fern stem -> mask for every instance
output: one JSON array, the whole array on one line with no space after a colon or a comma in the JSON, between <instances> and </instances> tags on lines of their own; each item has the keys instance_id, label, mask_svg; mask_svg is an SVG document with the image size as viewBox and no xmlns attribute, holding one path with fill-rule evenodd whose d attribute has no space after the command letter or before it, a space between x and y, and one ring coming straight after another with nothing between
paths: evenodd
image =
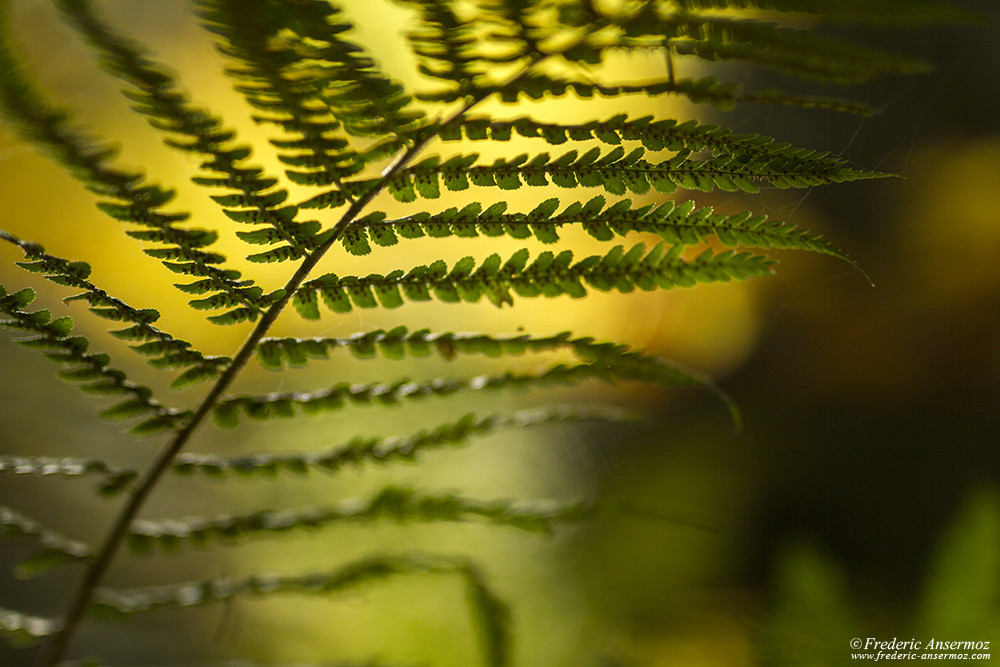
<instances>
[{"instance_id":1,"label":"fern stem","mask_svg":"<svg viewBox=\"0 0 1000 667\"><path fill-rule=\"evenodd\" d=\"M304 259L284 287L284 294L265 311L232 360L197 406L189 419L166 446L133 489L129 499L118 515L74 595L62 620L62 627L43 651L39 666L55 667L62 659L95 592L128 534L134 520L160 480L249 360L253 357L258 344L264 337L310 273L348 227L377 195L385 189L396 175L413 161L444 127L460 121L465 115L495 91L487 91L472 98L443 122L429 128L391 163L367 192L355 200L332 229L329 238ZM510 85L529 73L532 68L547 56L540 56L510 78L505 85Z\"/></svg>"}]
</instances>

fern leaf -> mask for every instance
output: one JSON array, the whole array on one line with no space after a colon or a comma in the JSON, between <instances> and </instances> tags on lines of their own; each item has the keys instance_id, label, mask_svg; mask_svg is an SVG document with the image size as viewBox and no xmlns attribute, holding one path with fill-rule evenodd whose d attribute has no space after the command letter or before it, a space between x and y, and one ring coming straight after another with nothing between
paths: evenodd
<instances>
[{"instance_id":1,"label":"fern leaf","mask_svg":"<svg viewBox=\"0 0 1000 667\"><path fill-rule=\"evenodd\" d=\"M61 627L59 623L53 619L34 616L6 608L0 606L0 637L14 645L29 645L60 631Z\"/></svg>"},{"instance_id":2,"label":"fern leaf","mask_svg":"<svg viewBox=\"0 0 1000 667\"><path fill-rule=\"evenodd\" d=\"M10 294L0 285L0 311L13 319L0 321L0 326L29 334L31 336L15 340L22 345L43 351L46 356L63 367L59 376L70 381L80 383L83 390L89 393L116 397L121 401L104 413L108 417L141 415L146 419L133 427L133 432L147 434L173 428L189 416L188 411L166 408L154 399L149 388L129 381L124 372L111 367L109 355L86 353L89 344L86 338L70 335L74 324L68 316L53 320L48 310L28 311L24 310L34 299L34 292L29 289Z\"/></svg>"},{"instance_id":3,"label":"fern leaf","mask_svg":"<svg viewBox=\"0 0 1000 667\"><path fill-rule=\"evenodd\" d=\"M95 611L123 615L130 615L168 607L188 607L221 602L242 596L264 597L281 594L300 594L311 595L335 593L396 575L441 571L444 564L442 559L425 559L414 556L374 557L356 561L336 570L298 575L256 575L241 579L225 577L205 581L125 590L102 588L97 591L92 607Z\"/></svg>"},{"instance_id":4,"label":"fern leaf","mask_svg":"<svg viewBox=\"0 0 1000 667\"><path fill-rule=\"evenodd\" d=\"M201 294L212 290L228 295L231 302L241 304L256 316L257 306L248 293L250 283L240 280L238 271L216 268L217 256L202 252L207 232L178 228L174 224L187 218L187 214L164 213L159 210L174 197L174 192L155 185L142 185L142 174L117 169L109 164L115 153L114 149L85 137L73 124L68 113L57 109L44 100L26 76L6 37L8 31L0 23L0 69L5 73L0 79L0 111L12 124L22 138L38 146L93 192L109 199L98 203L98 207L112 217L144 227L144 231L128 233L142 238L145 233L155 237L156 241L172 245L183 261L164 263L173 270L202 278ZM7 20L4 14L0 22Z\"/></svg>"},{"instance_id":5,"label":"fern leaf","mask_svg":"<svg viewBox=\"0 0 1000 667\"><path fill-rule=\"evenodd\" d=\"M373 358L378 352L389 359L400 359L409 355L423 357L435 352L449 360L459 354L479 354L497 358L522 355L528 352L551 352L564 349L572 352L578 359L612 364L626 360L659 363L663 362L630 350L626 345L595 341L591 338L573 338L569 331L546 337L524 335L503 337L480 334L433 333L426 329L410 332L403 326L388 331L381 329L359 333L347 338L279 339L263 339L257 349L258 359L264 367L281 369L284 365L302 366L308 358L327 358L329 351L342 348L348 350L358 358Z\"/></svg>"},{"instance_id":6,"label":"fern leaf","mask_svg":"<svg viewBox=\"0 0 1000 667\"><path fill-rule=\"evenodd\" d=\"M526 389L531 388L574 385L586 380L597 379L608 382L629 381L649 382L669 386L703 385L714 391L730 405L728 399L710 385L675 367L655 359L636 355L609 362L600 360L574 365L557 364L541 372L529 373L508 372L496 375L484 375L468 378L439 378L421 381L401 380L388 384L379 383L355 384L341 383L327 389L314 392L276 393L260 396L236 396L221 400L214 409L215 420L224 425L235 425L240 413L257 420L295 416L297 410L310 414L343 408L347 403L362 405L370 404L391 405L404 401L432 396L446 396L463 391L496 390L506 388Z\"/></svg>"},{"instance_id":7,"label":"fern leaf","mask_svg":"<svg viewBox=\"0 0 1000 667\"><path fill-rule=\"evenodd\" d=\"M164 140L169 146L188 152L199 153L207 159L201 167L211 172L222 173L222 177L194 177L194 182L204 185L228 187L237 192L213 198L230 206L251 208L224 209L228 216L241 221L269 224L298 259L314 247L315 224L293 222L294 208L291 216L273 215L270 210L288 196L285 190L269 191L276 181L263 175L260 169L240 165L250 154L250 148L231 144L235 133L222 125L219 119L206 110L193 105L184 93L178 91L172 76L162 68L156 67L138 46L115 34L95 16L88 0L59 0L59 4L69 21L102 56L102 65L113 74L133 86L125 94L136 103L132 107L147 116L152 126L176 136Z\"/></svg>"},{"instance_id":8,"label":"fern leaf","mask_svg":"<svg viewBox=\"0 0 1000 667\"><path fill-rule=\"evenodd\" d=\"M749 192L879 178L831 155L709 125L619 115L592 123L470 115L488 97L507 104L572 94L578 98L674 95L726 109L747 101L869 114L869 107L835 98L749 90L713 78L677 77L674 56L744 62L825 83L864 82L883 72L916 72L923 66L909 59L757 20L763 10L817 13L837 22L917 24L951 14L932 0L886 0L876 9L869 0L640 0L629 2L526 0L398 0L417 21L407 36L424 91L389 75L359 41L347 14L327 0L196 0L195 10L226 60L226 75L275 135L270 141L290 186L250 163L253 152L222 119L192 101L173 74L99 17L93 0L54 0L109 73L126 84L125 96L172 148L198 156L196 184L205 186L252 250L251 263L295 262L283 288L268 292L228 267L214 230L188 228L188 214L170 209L175 191L147 183L142 173L114 166L115 150L81 133L71 115L45 101L20 63L0 1L0 110L21 136L50 154L96 195L102 212L129 225L127 233L170 271L186 277L177 287L215 324L257 321L232 358L207 356L156 327L158 312L131 307L89 281L90 266L46 254L43 248L0 231L0 238L23 251L21 266L71 290L95 315L126 327L115 332L155 367L176 370L175 389L209 379L213 384L191 410L166 407L73 332L73 320L30 308L33 292L0 290L1 324L59 364L62 377L115 400L101 414L108 419L136 418L134 434L173 432L144 474L90 458L0 456L0 475L96 479L103 494L130 492L97 551L0 506L0 533L39 544L38 550L19 567L24 576L69 563L88 567L59 623L0 608L0 635L30 639L58 632L41 660L48 666L64 660L84 612L137 613L164 607L188 607L244 596L338 593L400 575L459 576L465 584L487 665L505 667L511 661L508 610L474 563L464 559L416 554L370 556L330 571L294 576L260 575L123 591L97 589L125 541L139 552L197 547L296 533L344 522L476 522L544 533L561 523L599 518L606 506L473 499L451 492L388 487L370 497L328 505L160 521L135 521L166 472L264 481L281 474L335 473L349 464L395 463L505 429L584 420L620 422L626 417L610 408L562 407L464 417L395 437L359 436L324 451L250 453L234 457L182 453L210 415L221 426L365 405L387 406L418 398L479 391L565 387L596 380L707 388L739 416L728 397L706 379L623 345L571 335L498 335L383 328L335 338L266 338L291 304L305 320L320 318L320 303L336 313L431 300L508 305L517 297L584 297L591 291L648 291L767 276L774 262L745 248L791 248L851 259L817 235L749 212L726 216L681 200L638 206L632 196L687 190ZM659 235L657 246L621 245L578 260L569 250L462 259L357 276L312 273L336 241L355 256L417 237L509 237L556 245L566 225L578 226L602 243L638 233ZM485 374L356 384L334 376L318 391L236 394L254 353L263 367L283 371L341 351L367 358L484 356L494 360ZM371 206L384 193L403 203L481 188L598 188L616 199L545 200L528 212L508 211L507 202L473 203L442 211L407 209L395 219ZM515 134L554 145L587 141L590 145L555 156L538 151L488 162L477 155L428 155L432 141L509 141ZM658 50L667 58L664 76L608 82L591 66L622 50ZM502 363L528 353L550 355L528 373ZM331 219L310 219L309 209L340 209ZM624 509L648 519L662 514Z\"/></svg>"},{"instance_id":9,"label":"fern leaf","mask_svg":"<svg viewBox=\"0 0 1000 667\"><path fill-rule=\"evenodd\" d=\"M483 116L472 116L443 128L437 137L444 141L471 140L509 141L514 134L527 138L539 138L552 145L558 145L571 141L590 141L595 139L614 147L625 141L639 141L646 150L654 152L666 150L678 152L686 149L694 153L706 151L716 154L738 154L761 158L766 157L815 161L828 168L845 166L845 161L825 153L791 146L757 134L734 134L731 130L715 125L701 124L693 120L682 123L674 119L655 120L650 116L630 120L626 114L619 114L602 121L573 124L542 122L524 116L509 120L498 120Z\"/></svg>"},{"instance_id":10,"label":"fern leaf","mask_svg":"<svg viewBox=\"0 0 1000 667\"><path fill-rule=\"evenodd\" d=\"M514 294L523 297L553 297L563 295L579 298L588 293L585 284L600 291L630 292L637 288L646 291L692 286L701 283L742 280L769 275L773 262L761 256L729 251L717 254L708 249L690 262L678 257L683 247L679 245L669 250L661 243L646 253L644 244L636 244L627 253L618 245L604 256L594 255L574 263L570 250L559 253L543 252L529 266L527 250L517 252L505 263L494 253L477 268L471 257L460 260L450 271L442 261L416 267L407 272L397 270L385 275L373 274L362 278L351 276L341 278L331 273L305 282L294 296L294 302L301 315L309 319L318 317L318 295L334 313L350 312L354 308L399 307L405 299L411 301L476 302L485 297L497 307L512 303Z\"/></svg>"},{"instance_id":11,"label":"fern leaf","mask_svg":"<svg viewBox=\"0 0 1000 667\"><path fill-rule=\"evenodd\" d=\"M731 110L739 102L773 104L812 109L826 109L867 117L873 114L871 107L865 104L834 97L796 95L777 91L743 92L734 84L725 84L712 77L693 79L684 78L661 80L638 84L603 85L582 79L558 78L539 73L532 73L500 86L475 88L471 92L478 97L487 97L496 93L504 103L515 104L524 98L539 100L548 97L562 97L570 93L581 99L597 97L614 98L624 95L641 95L652 97L669 94L682 95L694 103L711 105L721 110ZM456 101L448 93L428 93L418 95L419 99L432 102Z\"/></svg>"},{"instance_id":12,"label":"fern leaf","mask_svg":"<svg viewBox=\"0 0 1000 667\"><path fill-rule=\"evenodd\" d=\"M465 498L451 493L425 494L409 488L387 487L368 500L349 500L330 506L318 506L284 510L267 510L244 515L226 515L208 518L196 517L179 520L139 521L134 524L129 536L129 545L135 552L146 553L154 547L170 551L186 546L205 548L219 540L230 542L306 529L313 530L337 523L350 522L370 523L384 518L398 522L457 522L478 521L546 534L551 533L556 523L579 518L586 507L579 504L556 507L519 503L503 500L483 501Z\"/></svg>"},{"instance_id":13,"label":"fern leaf","mask_svg":"<svg viewBox=\"0 0 1000 667\"><path fill-rule=\"evenodd\" d=\"M483 34L477 29L478 17L462 20L448 2L440 0L406 0L406 4L413 5L419 12L420 20L416 28L407 33L411 48L420 61L420 72L444 83L448 94L460 99L470 94L474 81L487 75L491 65L508 62L517 56L488 55L481 47Z\"/></svg>"},{"instance_id":14,"label":"fern leaf","mask_svg":"<svg viewBox=\"0 0 1000 667\"><path fill-rule=\"evenodd\" d=\"M509 428L524 428L553 423L585 421L618 423L630 420L628 415L612 408L580 406L555 406L480 417L468 414L453 422L445 423L430 429L424 429L410 435L384 438L370 438L358 437L343 445L322 451L299 453L259 453L233 458L204 454L180 454L174 468L176 473L186 475L200 473L213 478L233 476L273 476L281 473L306 474L312 470L334 473L345 467L369 462L377 464L413 460L424 451L464 447L472 437L481 437Z\"/></svg>"},{"instance_id":15,"label":"fern leaf","mask_svg":"<svg viewBox=\"0 0 1000 667\"><path fill-rule=\"evenodd\" d=\"M807 250L837 257L858 268L850 257L818 235L812 234L789 223L746 212L728 216L714 213L711 207L696 208L693 201L678 203L673 201L633 208L632 202L625 200L607 206L604 196L596 196L585 203L574 202L558 213L559 199L547 199L529 213L506 213L506 202L498 202L484 211L477 202L461 209L451 208L436 214L420 213L388 221L383 214L373 214L357 220L349 226L342 239L344 246L353 254L366 254L371 251L370 241L379 246L394 246L399 240L426 236L434 238L453 236L468 238L479 236L495 237L505 235L518 240L533 236L544 244L559 241L559 230L566 225L579 225L597 240L608 241L632 232L648 232L657 234L668 244L698 245L713 237L727 247L774 248Z\"/></svg>"},{"instance_id":16,"label":"fern leaf","mask_svg":"<svg viewBox=\"0 0 1000 667\"><path fill-rule=\"evenodd\" d=\"M502 102L512 104L525 97L535 101L548 97L561 97L571 93L580 98L587 99L595 97L617 97L622 95L639 94L652 97L668 94L682 95L697 103L709 103L721 109L731 109L738 99L737 86L722 84L714 78L664 80L640 84L604 85L581 79L549 76L543 73L532 72L511 81L491 86L473 86L469 94L484 98L496 94ZM430 102L454 102L456 98L453 93L444 91L418 93L418 99Z\"/></svg>"},{"instance_id":17,"label":"fern leaf","mask_svg":"<svg viewBox=\"0 0 1000 667\"><path fill-rule=\"evenodd\" d=\"M484 13L481 19L487 22L492 29L490 40L502 44L513 45L513 50L519 57L527 59L531 62L536 62L547 55L542 42L551 35L551 29L546 27L545 15L547 8L545 3L538 0L482 0L477 4Z\"/></svg>"},{"instance_id":18,"label":"fern leaf","mask_svg":"<svg viewBox=\"0 0 1000 667\"><path fill-rule=\"evenodd\" d=\"M871 117L874 113L872 107L864 103L856 102L835 97L802 95L797 95L778 90L759 91L740 94L740 101L759 104L787 106L805 109L820 109L852 114L863 117Z\"/></svg>"},{"instance_id":19,"label":"fern leaf","mask_svg":"<svg viewBox=\"0 0 1000 667\"><path fill-rule=\"evenodd\" d=\"M977 20L982 17L967 9L934 0L881 0L877 5L864 0L678 0L672 4L681 10L744 9L759 9L792 12L805 12L819 15L823 21L893 26L903 26Z\"/></svg>"},{"instance_id":20,"label":"fern leaf","mask_svg":"<svg viewBox=\"0 0 1000 667\"><path fill-rule=\"evenodd\" d=\"M464 190L473 185L512 190L523 186L547 186L551 183L563 188L600 187L615 195L644 194L651 189L668 195L679 187L709 192L714 190L758 192L758 182L764 182L778 188L801 187L883 177L888 175L852 169L843 161L826 156L816 157L808 151L789 151L774 153L756 153L748 151L701 160L693 159L690 150L683 150L673 157L658 163L650 163L643 159L644 148L636 148L627 153L619 146L604 154L596 146L583 154L570 151L553 160L546 152L531 156L523 154L509 160L501 158L490 165L474 165L477 155L455 156L443 162L438 157L430 157L402 171L389 181L389 190L400 202L411 202L418 197L435 198L440 196L442 182L449 191Z\"/></svg>"},{"instance_id":21,"label":"fern leaf","mask_svg":"<svg viewBox=\"0 0 1000 667\"><path fill-rule=\"evenodd\" d=\"M339 131L341 126L321 99L322 85L294 70L299 59L293 44L279 36L283 28L288 29L290 8L281 8L275 3L258 2L248 11L247 3L219 2L200 2L199 9L204 25L222 40L219 48L237 64L226 71L241 81L238 88L252 106L265 113L254 117L258 122L278 125L291 136L287 139L272 140L272 144L279 148L279 159L291 166L309 167L310 174L318 170L333 182L357 172L364 164ZM320 13L315 20L323 21L327 18Z\"/></svg>"},{"instance_id":22,"label":"fern leaf","mask_svg":"<svg viewBox=\"0 0 1000 667\"><path fill-rule=\"evenodd\" d=\"M504 667L509 653L508 610L477 568L466 560L412 553L400 556L375 556L354 561L329 572L315 572L303 575L257 575L242 579L222 578L207 581L129 590L98 589L92 610L128 615L166 607L188 607L224 601L243 596L262 597L281 594L326 595L342 592L394 577L421 574L457 574L469 584L471 597L484 643L484 647L490 667Z\"/></svg>"},{"instance_id":23,"label":"fern leaf","mask_svg":"<svg viewBox=\"0 0 1000 667\"><path fill-rule=\"evenodd\" d=\"M598 33L586 44L599 55L589 57L588 62L596 61L604 49L621 47L643 49L664 47L682 55L695 55L705 60L732 59L747 61L800 77L830 83L862 83L881 73L912 73L926 70L926 65L904 57L828 38L815 33L747 19L680 13L663 13L650 3L637 11L610 19L620 33L612 38Z\"/></svg>"},{"instance_id":24,"label":"fern leaf","mask_svg":"<svg viewBox=\"0 0 1000 667\"><path fill-rule=\"evenodd\" d=\"M133 470L112 466L103 461L91 458L49 457L31 457L7 455L0 455L0 473L19 475L71 477L90 476L98 476L102 478L99 489L102 494L111 495L122 490L138 477L138 473Z\"/></svg>"},{"instance_id":25,"label":"fern leaf","mask_svg":"<svg viewBox=\"0 0 1000 667\"><path fill-rule=\"evenodd\" d=\"M481 354L490 357L503 358L525 354L568 350L580 361L602 366L609 373L625 379L642 379L668 385L701 386L712 390L736 413L731 401L708 381L665 361L632 350L626 345L595 341L591 338L573 338L569 331L546 337L521 336L501 337L479 334L432 333L427 329L409 332L402 326L389 331L379 330L363 333L344 339L269 339L262 341L257 350L258 361L267 368L281 368L286 364L294 366L305 364L308 358L326 358L329 350L346 347L358 358L372 358L378 351L388 358L399 359L407 355L426 356L434 352L449 360L457 355Z\"/></svg>"},{"instance_id":26,"label":"fern leaf","mask_svg":"<svg viewBox=\"0 0 1000 667\"><path fill-rule=\"evenodd\" d=\"M222 367L231 362L228 357L216 356L206 356L191 348L190 344L175 338L151 325L159 318L159 313L151 309L136 309L96 286L87 279L90 273L90 266L83 262L73 262L47 254L40 244L25 242L0 229L0 238L16 245L23 251L28 262L18 262L19 266L29 271L42 274L52 282L82 291L63 300L84 300L89 304L91 312L107 320L127 323L132 326L111 333L124 340L141 341L131 348L148 358L149 364L155 367L172 369L183 368L195 369L200 379L207 379L218 375Z\"/></svg>"},{"instance_id":27,"label":"fern leaf","mask_svg":"<svg viewBox=\"0 0 1000 667\"><path fill-rule=\"evenodd\" d=\"M52 530L8 507L0 506L0 535L10 535L29 538L38 543L39 547L33 554L18 564L18 574L24 578L38 575L54 567L71 563L89 563L93 553L88 545L71 539Z\"/></svg>"},{"instance_id":28,"label":"fern leaf","mask_svg":"<svg viewBox=\"0 0 1000 667\"><path fill-rule=\"evenodd\" d=\"M208 28L225 39L223 50L241 63L230 72L247 82L241 89L251 103L269 113L263 120L276 119L287 127L299 117L307 124L313 124L310 112L323 109L342 125L350 136L406 138L423 125L423 114L415 110L401 85L382 74L361 47L343 37L350 26L338 10L325 2L310 0L295 3L255 0L250 6L244 0L201 0L200 9ZM347 161L345 176L363 165L365 156L349 153L335 153L338 161ZM319 123L309 131L330 132L335 125Z\"/></svg>"}]
</instances>

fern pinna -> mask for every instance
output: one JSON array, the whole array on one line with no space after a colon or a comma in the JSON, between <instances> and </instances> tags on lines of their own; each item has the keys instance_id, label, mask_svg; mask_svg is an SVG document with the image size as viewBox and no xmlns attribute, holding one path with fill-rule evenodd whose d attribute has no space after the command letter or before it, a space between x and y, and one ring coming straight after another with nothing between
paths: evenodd
<instances>
[{"instance_id":1,"label":"fern pinna","mask_svg":"<svg viewBox=\"0 0 1000 667\"><path fill-rule=\"evenodd\" d=\"M84 570L62 613L45 619L13 609L0 609L0 629L8 639L44 642L39 664L54 665L65 659L82 618L98 611L124 616L253 596L333 593L396 576L444 572L465 582L485 665L511 665L510 612L481 565L466 556L406 551L371 554L324 572L253 576L123 590L101 587L105 574L125 546L140 554L349 521L477 521L534 530L592 516L596 507L473 499L457 493L389 486L369 498L321 506L169 521L140 520L143 506L167 473L269 479L282 473L415 459L431 448L462 447L475 435L554 422L627 419L611 408L555 405L511 412L469 414L407 434L385 437L363 432L323 451L248 453L237 457L185 452L196 434L210 447L210 426L335 410L353 403L393 404L423 397L580 383L591 379L707 387L726 400L707 380L641 351L581 334L471 333L402 327L358 331L341 337L267 337L280 314L296 313L302 320L333 319L356 309L395 309L411 302L490 303L501 308L522 299L668 289L767 276L775 264L760 249L802 249L851 260L828 242L791 224L746 212L728 216L697 205L677 191L756 192L760 187L799 188L884 176L854 167L835 156L691 121L627 115L553 123L539 113L551 98L680 97L726 109L742 103L767 103L867 114L865 105L835 98L749 90L711 76L684 78L701 61L734 60L825 83L861 83L880 73L921 71L914 60L826 38L784 20L809 14L835 22L915 24L958 18L962 13L925 0L869 4L831 0L635 0L604 5L583 0L400 0L394 4L411 22L404 41L417 71L398 78L380 65L352 30L352 12L375 10L367 3L346 2L342 9L324 0L196 0L194 12L216 42L228 77L271 135L270 146L250 146L218 115L193 101L177 78L134 41L121 35L89 0L52 0L64 19L95 55L97 65L118 80L129 105L172 147L194 158L192 179L231 218L252 262L287 266L283 285L241 273L216 248L221 230L193 226L175 203L175 191L116 163L116 150L81 127L71 111L48 100L26 68L6 6L0 8L0 102L7 127L52 158L94 194L99 208L181 281L176 285L211 324L247 328L246 341L228 356L209 354L173 334L152 305L132 306L91 281L88 264L50 254L37 242L0 230L4 245L23 254L16 264L68 289L67 301L82 301L154 368L173 373L172 388L206 387L200 399L186 407L135 381L73 329L72 320L32 306L33 291L0 288L4 327L58 364L61 376L102 397L101 417L131 420L130 434L159 437L160 449L142 472L99 459L0 455L4 475L87 476L108 496L125 498L101 544L86 545L29 519L30 508L0 508L2 532L39 544L20 572L35 575L60 565ZM531 372L489 366L483 374L357 384L335 370L322 388L263 395L234 394L234 383L253 362L277 371L348 353L360 358L485 356L503 361L529 352L555 359ZM420 239L460 238L468 257L402 265L380 261L378 249ZM658 52L664 73L653 81L602 80L607 55L620 52ZM610 248L581 258L562 245L578 229ZM505 201L504 191L537 187L539 203L521 210ZM481 237L521 239L529 247L500 255ZM345 253L363 258L370 273L349 276L339 268ZM529 152L484 160L476 146L502 151L516 141ZM276 157L283 173L270 173L253 161L261 155ZM484 112L487 101L509 105L504 116ZM433 202L449 193L466 201L447 208ZM640 234L660 239L651 248L630 239Z\"/></svg>"}]
</instances>

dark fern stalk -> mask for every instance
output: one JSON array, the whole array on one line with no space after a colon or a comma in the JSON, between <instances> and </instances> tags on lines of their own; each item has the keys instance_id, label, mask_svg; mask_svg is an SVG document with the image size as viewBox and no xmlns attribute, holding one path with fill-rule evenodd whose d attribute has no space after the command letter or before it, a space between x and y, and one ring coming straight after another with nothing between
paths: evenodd
<instances>
[{"instance_id":1,"label":"dark fern stalk","mask_svg":"<svg viewBox=\"0 0 1000 667\"><path fill-rule=\"evenodd\" d=\"M490 666L509 664L506 607L469 559L436 555L373 556L332 572L298 577L264 576L133 591L101 590L100 583L124 544L141 553L153 545L204 544L214 536L247 537L346 520L373 521L385 515L416 521L479 521L545 532L557 523L592 517L596 508L574 504L555 510L389 487L362 504L264 511L238 517L189 520L180 529L137 520L144 505L166 472L337 469L347 461L408 459L418 450L459 444L475 434L554 421L622 418L611 411L580 408L466 418L392 441L359 438L333 451L234 459L181 453L210 416L224 428L246 417L265 418L336 409L346 402L395 402L414 397L517 386L571 385L589 379L708 387L727 400L708 381L625 346L572 336L504 336L398 329L369 331L341 339L265 338L280 314L294 310L306 321L321 317L320 302L336 314L359 308L396 308L413 301L491 302L500 308L524 297L585 297L589 291L657 290L769 275L774 261L745 249L791 248L851 259L815 234L749 212L727 216L680 201L636 205L631 198L687 190L756 192L761 185L797 188L885 176L854 168L836 157L691 121L615 116L606 120L565 123L474 115L476 107L493 96L509 104L573 94L579 97L675 94L726 109L739 102L762 102L867 113L865 106L839 99L803 97L775 91L748 92L713 78L683 79L681 57L739 60L830 84L864 81L882 72L920 72L921 63L743 16L719 19L716 8L824 12L833 20L914 24L964 16L937 3L909 0L877 13L833 0L638 0L604 11L591 2L534 0L403 0L415 23L408 42L428 87L410 91L389 76L351 37L349 17L323 0L198 0L197 12L227 60L229 77L255 111L255 121L278 128L272 146L290 183L319 190L295 204L281 180L245 163L253 153L217 115L192 103L173 76L99 18L87 0L53 0L67 21L94 51L102 68L122 81L133 108L175 148L203 160L193 178L240 228L236 236L265 250L248 256L251 262L295 262L285 285L267 292L210 249L219 233L183 226L189 214L166 209L176 194L113 164L114 151L78 129L70 114L45 100L19 59L6 15L0 9L0 108L10 127L50 155L97 196L100 210L130 225L126 234L147 245L144 252L192 282L176 285L213 324L253 326L232 357L206 356L157 326L157 311L132 307L90 281L88 265L47 254L40 245L0 230L0 239L24 253L23 267L71 289L98 316L127 326L114 332L155 367L179 371L172 387L212 383L192 409L169 408L72 333L72 321L29 309L33 293L0 291L5 327L27 334L19 343L41 349L85 390L119 399L102 416L140 419L131 430L138 434L167 433L167 442L143 474L87 457L68 461L0 455L0 473L99 477L106 495L127 494L122 508L97 549L45 529L13 509L0 508L1 532L37 539L42 547L24 570L83 563L86 572L58 622L4 610L3 634L49 638L41 665L61 662L85 613L104 609L127 615L165 606L291 591L335 591L398 575L450 573L466 581ZM576 365L555 364L540 372L326 387L313 392L248 396L226 394L255 355L264 367L298 366L343 347L362 358L470 354L571 353ZM576 225L602 243L642 231L662 239L650 250L640 243L578 260L569 250L462 259L357 276L312 275L338 245L358 256L417 237L510 237L559 246L561 229ZM527 213L509 212L503 201L435 211L425 207L397 219L371 208L384 192L404 205L476 189L524 188L599 188L612 198L547 199ZM610 85L596 82L588 71L613 50L666 49L670 68L663 80ZM515 136L549 145L578 144L556 156L537 151L483 163L477 154L425 155L433 142L508 142ZM304 217L343 208L330 225Z\"/></svg>"}]
</instances>

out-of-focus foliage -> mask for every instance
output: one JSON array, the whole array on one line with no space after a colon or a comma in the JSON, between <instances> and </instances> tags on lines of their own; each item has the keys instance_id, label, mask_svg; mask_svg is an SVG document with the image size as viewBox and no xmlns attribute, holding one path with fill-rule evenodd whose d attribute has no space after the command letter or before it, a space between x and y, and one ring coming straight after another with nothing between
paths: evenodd
<instances>
[{"instance_id":1,"label":"out-of-focus foliage","mask_svg":"<svg viewBox=\"0 0 1000 667\"><path fill-rule=\"evenodd\" d=\"M991 645L1000 634L1000 498L995 489L980 489L968 496L958 515L940 537L922 583L910 607L888 619L866 614L863 606L852 600L852 590L844 570L813 547L802 545L787 548L775 566L774 600L768 618L758 633L761 665L843 665L859 647L850 645L850 639L872 637L876 629L881 641L916 639L925 648L932 639L943 642L985 642ZM909 652L934 655L948 651L923 649ZM963 650L958 653L991 653Z\"/></svg>"}]
</instances>

